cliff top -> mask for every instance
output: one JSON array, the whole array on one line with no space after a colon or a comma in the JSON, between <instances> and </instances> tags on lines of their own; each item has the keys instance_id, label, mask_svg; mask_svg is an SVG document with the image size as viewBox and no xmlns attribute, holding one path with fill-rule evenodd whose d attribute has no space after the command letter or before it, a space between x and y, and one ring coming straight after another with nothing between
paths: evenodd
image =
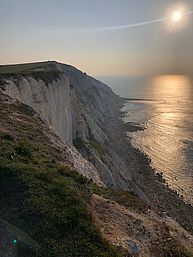
<instances>
[{"instance_id":1,"label":"cliff top","mask_svg":"<svg viewBox=\"0 0 193 257\"><path fill-rule=\"evenodd\" d=\"M40 257L49 256L70 256L94 256L98 257L105 256L132 256L132 251L137 249L143 257L172 256L179 257L183 256L190 257L193 250L193 237L162 213L158 214L151 209L133 193L95 185L92 181L78 174L81 165L84 172L80 173L85 175L85 169L92 173L94 168L90 169L81 155L71 146L62 143L59 139L39 118L38 114L34 112L32 108L6 95L6 91L0 90L0 195L1 199L0 206L0 233L3 237L5 255L11 246L13 251L13 256L36 256ZM80 114L87 118L89 113L89 123L93 126L91 131L90 124L88 138L93 149L109 166L113 159L118 160L118 167L112 164L113 172L120 171L120 162L112 151L104 151L105 144L100 145L93 137L95 130L100 137L100 130L96 131L98 124L110 134L120 141L119 134L106 129L107 125L112 130L114 123L113 108L116 97L107 87L69 65L61 64L54 62L42 62L44 63L3 66L1 72L11 78L0 82L3 88L12 83L22 91L26 88L25 82L22 89L21 83L28 75L37 78L35 90L39 85L37 81L42 80L49 82L54 79L53 74L64 72L69 79L68 87L72 83L77 90L81 101L78 106L82 108ZM107 170L103 164L101 169L104 173ZM96 163L96 154L91 156ZM56 113L62 108L59 104ZM85 106L91 111L86 113ZM17 244L12 247L12 241ZM124 137L124 143L120 145L120 149L125 143ZM15 98L15 91L12 91Z\"/></svg>"},{"instance_id":2,"label":"cliff top","mask_svg":"<svg viewBox=\"0 0 193 257\"><path fill-rule=\"evenodd\" d=\"M34 71L52 71L57 69L56 65L56 62L50 61L45 61L43 62L38 62L30 63L18 64L4 65L0 65L0 74L11 73L24 73Z\"/></svg>"}]
</instances>

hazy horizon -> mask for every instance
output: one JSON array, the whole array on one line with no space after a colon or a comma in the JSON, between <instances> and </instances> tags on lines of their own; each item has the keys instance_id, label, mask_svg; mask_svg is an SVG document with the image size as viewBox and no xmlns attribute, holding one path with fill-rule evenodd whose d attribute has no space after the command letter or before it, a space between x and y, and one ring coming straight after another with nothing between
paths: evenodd
<instances>
[{"instance_id":1,"label":"hazy horizon","mask_svg":"<svg viewBox=\"0 0 193 257\"><path fill-rule=\"evenodd\" d=\"M193 41L193 32L192 34L193 20L192 14L193 6L193 0L178 1L168 0L147 0L142 2L139 0L123 0L118 2L115 0L98 1L84 0L80 2L73 0L69 2L60 0L54 1L49 0L31 1L32 2L22 0L18 1L9 0L5 1L0 0L1 7L0 14L1 45L0 58L0 63L5 64L34 62L52 60L70 64L91 75L98 76L105 76L115 75L126 76L138 76L158 74L192 74L193 60L193 53L192 49ZM188 13L185 27L169 31L165 23L162 18L166 16L168 10L177 4L181 4L186 7Z\"/></svg>"}]
</instances>

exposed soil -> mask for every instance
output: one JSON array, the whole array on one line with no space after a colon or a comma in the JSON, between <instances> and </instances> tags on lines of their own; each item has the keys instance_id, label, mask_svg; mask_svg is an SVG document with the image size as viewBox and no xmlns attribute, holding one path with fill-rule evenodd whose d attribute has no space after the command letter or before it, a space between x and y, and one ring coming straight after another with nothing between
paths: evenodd
<instances>
[{"instance_id":1,"label":"exposed soil","mask_svg":"<svg viewBox=\"0 0 193 257\"><path fill-rule=\"evenodd\" d=\"M176 223L168 217L161 217L151 210L143 213L137 213L136 211L127 208L113 201L111 201L100 196L93 194L91 202L92 206L92 211L94 219L99 228L106 239L116 246L119 251L125 256L140 256L144 257L173 256L192 256L188 253L193 253L193 237Z\"/></svg>"}]
</instances>

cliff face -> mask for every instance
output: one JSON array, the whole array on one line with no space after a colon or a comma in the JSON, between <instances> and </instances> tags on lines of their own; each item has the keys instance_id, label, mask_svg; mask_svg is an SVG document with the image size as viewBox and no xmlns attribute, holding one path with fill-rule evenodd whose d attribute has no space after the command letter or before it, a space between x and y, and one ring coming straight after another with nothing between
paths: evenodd
<instances>
[{"instance_id":1,"label":"cliff face","mask_svg":"<svg viewBox=\"0 0 193 257\"><path fill-rule=\"evenodd\" d=\"M112 91L112 90L102 83L71 66L54 62L48 62L47 65L40 69L35 69L25 74L7 74L6 84L4 88L5 93L23 102L32 107L49 126L52 127L62 140L72 144L75 138L80 137L86 141L88 137L92 135L98 141L103 142L107 138L101 129L107 128L114 115L113 110L114 105L119 99ZM43 75L52 71L57 73L57 77L53 77L48 82Z\"/></svg>"},{"instance_id":2,"label":"cliff face","mask_svg":"<svg viewBox=\"0 0 193 257\"><path fill-rule=\"evenodd\" d=\"M0 199L0 237L1 241L0 256L19 257L41 257L50 256L57 257L62 256L69 257L78 255L82 257L89 256L101 257L102 255L116 257L120 256L115 251L101 236L92 220L91 212L88 205L91 193L92 181L84 177L92 178L98 185L102 185L99 176L97 176L97 171L91 163L82 158L81 154L73 147L61 141L39 118L37 114L28 106L1 93L0 91Z\"/></svg>"},{"instance_id":3,"label":"cliff face","mask_svg":"<svg viewBox=\"0 0 193 257\"><path fill-rule=\"evenodd\" d=\"M125 142L121 136L116 146L114 135L116 139L120 136L115 129L120 123L116 113L120 100L107 86L70 66L51 62L32 64L0 67L0 189L0 233L2 245L3 256L69 256L75 256L78 252L79 256L133 256L137 253L143 256L190 256L193 251L193 237L167 216L168 212L154 212L149 205L134 194L123 190L132 190L142 198L148 200L134 182L126 166L117 153L121 153L121 149ZM192 215L188 208L183 208L176 202L180 213L173 211L175 220L181 216L187 216L186 220L191 225ZM128 160L132 165L132 156L127 150ZM101 236L116 247L116 252ZM156 189L156 199L162 191ZM121 190L103 186L113 185ZM13 238L17 239L18 245L13 244ZM145 173L147 185L149 176ZM172 203L174 198L168 198ZM100 234L95 225L101 230Z\"/></svg>"},{"instance_id":4,"label":"cliff face","mask_svg":"<svg viewBox=\"0 0 193 257\"><path fill-rule=\"evenodd\" d=\"M64 142L72 143L72 115L70 99L70 90L68 78L62 74L57 81L53 80L50 84L46 85L44 81L40 79L37 79L32 76L27 76L11 77L5 81L7 82L4 92L8 95L19 100L24 103L30 106L40 115L41 119L47 123Z\"/></svg>"},{"instance_id":5,"label":"cliff face","mask_svg":"<svg viewBox=\"0 0 193 257\"><path fill-rule=\"evenodd\" d=\"M83 157L91 162L99 172L101 179L106 185L110 185L127 190L137 190L132 181L131 176L122 160L111 147L109 136L111 132L115 118L115 108L119 104L120 100L118 96L114 94L112 90L104 84L71 66L54 62L46 62L28 66L21 66L19 72L5 72L1 76L1 87L4 93L32 107L55 133L59 136L61 140L75 146L83 156Z\"/></svg>"}]
</instances>

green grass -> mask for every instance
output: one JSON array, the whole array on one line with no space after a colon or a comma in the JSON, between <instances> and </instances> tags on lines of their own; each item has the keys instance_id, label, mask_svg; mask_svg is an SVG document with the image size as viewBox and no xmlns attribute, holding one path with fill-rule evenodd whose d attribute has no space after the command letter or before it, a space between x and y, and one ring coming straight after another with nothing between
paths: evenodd
<instances>
[{"instance_id":1,"label":"green grass","mask_svg":"<svg viewBox=\"0 0 193 257\"><path fill-rule=\"evenodd\" d=\"M96 151L97 151L100 156L101 156L105 154L105 149L103 145L98 142L98 141L94 139L90 139L89 142L90 146ZM86 141L85 143L83 139L82 141L82 138L77 137L77 138L73 140L73 144L76 148L77 150L81 152L86 146Z\"/></svg>"},{"instance_id":2,"label":"green grass","mask_svg":"<svg viewBox=\"0 0 193 257\"><path fill-rule=\"evenodd\" d=\"M89 207L91 194L95 193L125 206L133 209L137 212L145 212L149 207L134 194L130 192L118 191L112 188L103 188L99 187L86 178L80 175L74 170L70 169L64 161L62 156L62 152L52 146L49 138L44 134L45 128L39 120L33 119L34 114L28 106L17 104L3 104L0 99L0 118L1 122L0 133L0 224L2 220L8 225L18 243L14 245L17 251L17 256L22 257L94 257L116 257L120 256L110 244L106 242L95 225L92 219L92 214ZM166 257L192 257L192 255L177 245L175 241L164 243L162 250ZM105 154L98 144L95 140L92 145L101 154ZM166 228L166 238L170 237Z\"/></svg>"},{"instance_id":3,"label":"green grass","mask_svg":"<svg viewBox=\"0 0 193 257\"><path fill-rule=\"evenodd\" d=\"M16 245L18 257L58 257L62 256L69 257L117 257L118 255L113 247L104 240L99 231L94 225L89 207L89 202L91 191L91 181L78 174L76 171L70 169L65 163L61 164L61 153L51 145L49 138L43 134L40 122L33 120L31 113L22 108L17 108L17 104L7 106L0 103L1 110L3 110L0 114L2 131L0 130L0 204L0 217L18 231L22 231L22 235L18 232L14 235L18 240ZM40 246L36 248L29 243L29 238L35 241ZM16 112L19 120L15 119L14 113Z\"/></svg>"},{"instance_id":4,"label":"green grass","mask_svg":"<svg viewBox=\"0 0 193 257\"><path fill-rule=\"evenodd\" d=\"M105 151L105 150L102 144L101 144L97 141L95 139L91 139L89 142L92 147L97 151L99 155L104 155Z\"/></svg>"},{"instance_id":5,"label":"green grass","mask_svg":"<svg viewBox=\"0 0 193 257\"><path fill-rule=\"evenodd\" d=\"M37 80L43 80L45 83L47 85L53 81L58 79L58 78L61 73L62 72L58 71L54 63L48 62L40 62L38 63L19 64L11 65L0 65L0 75L2 76L1 80L3 81L3 78L8 78L11 76L18 80L19 81L21 75L25 77L26 76L30 76ZM0 81L0 85L1 83L3 86L3 82Z\"/></svg>"},{"instance_id":6,"label":"green grass","mask_svg":"<svg viewBox=\"0 0 193 257\"><path fill-rule=\"evenodd\" d=\"M24 72L28 72L34 70L34 69L43 68L47 70L47 71L51 71L50 70L52 66L50 66L49 62L40 62L36 63L31 63L21 64L5 65L0 65L0 74L15 73L15 74Z\"/></svg>"},{"instance_id":7,"label":"green grass","mask_svg":"<svg viewBox=\"0 0 193 257\"><path fill-rule=\"evenodd\" d=\"M52 169L40 170L29 164L13 164L9 163L3 164L1 161L0 166L1 204L1 209L6 208L6 212L1 213L1 217L8 222L15 225L24 231L40 245L40 248L32 251L32 255L27 256L61 256L62 253L65 256L116 256L114 251L102 238L100 234L93 224L91 215L87 207L86 201L84 199L84 195L87 188L86 182L81 184L71 177L63 175L58 175L57 170ZM20 245L19 256L25 256L22 247L22 242L17 242Z\"/></svg>"},{"instance_id":8,"label":"green grass","mask_svg":"<svg viewBox=\"0 0 193 257\"><path fill-rule=\"evenodd\" d=\"M99 195L116 202L126 207L131 208L138 212L146 212L144 211L148 210L149 206L144 202L136 195L132 192L123 191L117 190L113 188L108 188L98 187L98 186L94 184L95 185L91 184L92 192Z\"/></svg>"},{"instance_id":9,"label":"green grass","mask_svg":"<svg viewBox=\"0 0 193 257\"><path fill-rule=\"evenodd\" d=\"M34 71L30 73L30 77L31 76L37 80L41 80L44 81L47 86L48 86L48 84L52 82L57 80L58 79L60 74L61 74L61 72L56 70L52 70L54 71Z\"/></svg>"}]
</instances>

